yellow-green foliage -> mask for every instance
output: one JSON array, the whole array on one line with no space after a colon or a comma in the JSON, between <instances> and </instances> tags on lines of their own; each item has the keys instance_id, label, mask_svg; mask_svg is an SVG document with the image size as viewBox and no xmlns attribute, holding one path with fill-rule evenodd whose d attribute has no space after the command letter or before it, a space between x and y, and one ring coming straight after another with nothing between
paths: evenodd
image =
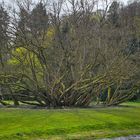
<instances>
[{"instance_id":1,"label":"yellow-green foliage","mask_svg":"<svg viewBox=\"0 0 140 140\"><path fill-rule=\"evenodd\" d=\"M8 60L8 62L7 63L11 65L18 65L22 63L24 65L29 65L31 60L32 60L36 63L35 64L39 66L40 64L36 55L31 52L30 52L26 49L23 47L18 47L20 48L16 48L16 49L12 51L12 58Z\"/></svg>"},{"instance_id":2,"label":"yellow-green foliage","mask_svg":"<svg viewBox=\"0 0 140 140\"><path fill-rule=\"evenodd\" d=\"M50 27L47 32L46 34L46 38L44 44L43 43L43 48L47 48L51 46L53 43L54 36L55 34L55 30L54 29Z\"/></svg>"},{"instance_id":3,"label":"yellow-green foliage","mask_svg":"<svg viewBox=\"0 0 140 140\"><path fill-rule=\"evenodd\" d=\"M7 63L13 65L17 65L24 61L24 58L27 52L27 50L25 48L19 47L20 48L16 48L16 49L12 51L12 57L13 58L9 59Z\"/></svg>"}]
</instances>

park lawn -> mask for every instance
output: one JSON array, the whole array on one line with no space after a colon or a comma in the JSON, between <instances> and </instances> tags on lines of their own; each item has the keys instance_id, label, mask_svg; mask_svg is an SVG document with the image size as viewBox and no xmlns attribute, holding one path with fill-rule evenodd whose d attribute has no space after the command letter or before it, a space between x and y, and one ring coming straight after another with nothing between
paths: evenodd
<instances>
[{"instance_id":1,"label":"park lawn","mask_svg":"<svg viewBox=\"0 0 140 140\"><path fill-rule=\"evenodd\" d=\"M43 140L47 139L54 140L77 139L81 140L90 139L95 139L122 136L136 134L140 134L140 102L138 103L126 103L119 107L100 108L80 109L55 109L49 110L41 109L43 110L35 109L24 109L0 108L0 140Z\"/></svg>"}]
</instances>

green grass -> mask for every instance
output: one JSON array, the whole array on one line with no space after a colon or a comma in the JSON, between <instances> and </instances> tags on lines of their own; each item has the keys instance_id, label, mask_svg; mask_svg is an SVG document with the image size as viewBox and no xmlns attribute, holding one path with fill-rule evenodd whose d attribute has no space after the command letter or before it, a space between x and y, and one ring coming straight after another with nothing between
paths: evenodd
<instances>
[{"instance_id":1,"label":"green grass","mask_svg":"<svg viewBox=\"0 0 140 140\"><path fill-rule=\"evenodd\" d=\"M119 107L104 108L86 109L66 109L62 110L58 109L54 110L42 110L20 109L0 109L0 140L38 140L49 139L54 140L61 139L59 140L68 139L87 139L111 137L134 134L140 134L140 102L138 103L126 103Z\"/></svg>"}]
</instances>

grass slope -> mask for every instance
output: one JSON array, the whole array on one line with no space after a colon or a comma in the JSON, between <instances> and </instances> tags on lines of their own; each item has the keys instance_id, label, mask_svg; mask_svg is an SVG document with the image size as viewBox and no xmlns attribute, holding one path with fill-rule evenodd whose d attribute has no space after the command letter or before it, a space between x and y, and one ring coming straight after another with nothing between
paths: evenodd
<instances>
[{"instance_id":1,"label":"grass slope","mask_svg":"<svg viewBox=\"0 0 140 140\"><path fill-rule=\"evenodd\" d=\"M107 108L85 109L72 109L58 110L60 109L54 110L38 110L16 109L0 109L0 140L42 140L46 138L51 140L60 139L60 140L65 139L90 139L97 138L114 137L124 135L136 134L140 134L140 103L127 103L128 107L125 106L112 108Z\"/></svg>"}]
</instances>

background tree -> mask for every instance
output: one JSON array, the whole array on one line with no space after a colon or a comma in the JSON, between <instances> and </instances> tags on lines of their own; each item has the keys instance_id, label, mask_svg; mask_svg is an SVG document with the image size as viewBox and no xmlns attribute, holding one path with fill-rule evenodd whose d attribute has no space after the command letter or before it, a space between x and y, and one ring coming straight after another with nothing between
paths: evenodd
<instances>
[{"instance_id":1,"label":"background tree","mask_svg":"<svg viewBox=\"0 0 140 140\"><path fill-rule=\"evenodd\" d=\"M109 8L107 18L108 16L108 20L112 25L117 26L119 25L119 18L120 14L119 16L120 9L120 5L119 2L115 1L114 0Z\"/></svg>"}]
</instances>

